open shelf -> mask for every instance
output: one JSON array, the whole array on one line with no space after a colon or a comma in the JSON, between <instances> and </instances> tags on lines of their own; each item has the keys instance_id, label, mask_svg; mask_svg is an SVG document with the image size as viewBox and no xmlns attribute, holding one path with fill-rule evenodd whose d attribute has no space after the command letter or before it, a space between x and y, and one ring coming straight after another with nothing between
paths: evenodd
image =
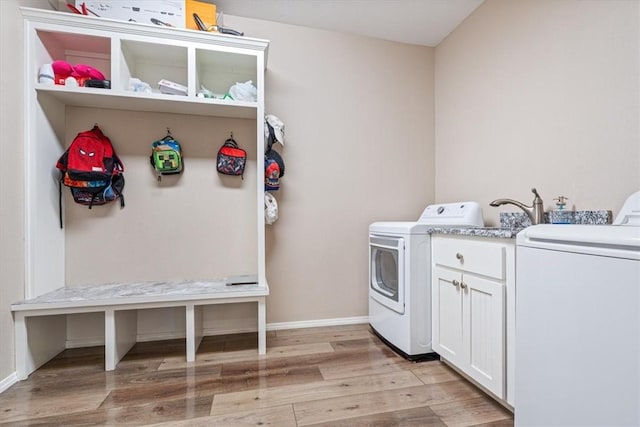
<instances>
[{"instance_id":1,"label":"open shelf","mask_svg":"<svg viewBox=\"0 0 640 427\"><path fill-rule=\"evenodd\" d=\"M184 46L177 46L122 39L120 45L121 57L119 79L112 84L112 88L118 90L129 90L129 82L131 78L137 78L150 85L153 93L160 93L158 86L159 81L165 79L183 86L188 87L188 48Z\"/></svg>"},{"instance_id":2,"label":"open shelf","mask_svg":"<svg viewBox=\"0 0 640 427\"><path fill-rule=\"evenodd\" d=\"M200 90L202 86L215 93L222 94L229 92L230 87L237 82L241 82L252 81L255 86L257 78L257 68L255 58L249 55L242 55L203 49L196 49L196 91Z\"/></svg>"},{"instance_id":3,"label":"open shelf","mask_svg":"<svg viewBox=\"0 0 640 427\"><path fill-rule=\"evenodd\" d=\"M66 105L97 108L182 114L236 118L257 119L257 102L248 102L190 97L178 95L170 95L155 93L147 94L109 89L58 86L41 84L35 84L39 96L49 96L54 98Z\"/></svg>"}]
</instances>

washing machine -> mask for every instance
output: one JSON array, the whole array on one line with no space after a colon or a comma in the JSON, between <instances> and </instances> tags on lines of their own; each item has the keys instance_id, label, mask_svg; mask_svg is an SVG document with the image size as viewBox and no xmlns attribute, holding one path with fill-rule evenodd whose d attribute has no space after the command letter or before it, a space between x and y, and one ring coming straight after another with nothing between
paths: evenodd
<instances>
[{"instance_id":1,"label":"washing machine","mask_svg":"<svg viewBox=\"0 0 640 427\"><path fill-rule=\"evenodd\" d=\"M526 228L517 235L516 258L516 299L515 422L517 426L567 425L582 426L640 426L640 191L629 197L612 225L564 225L544 224Z\"/></svg>"},{"instance_id":2,"label":"washing machine","mask_svg":"<svg viewBox=\"0 0 640 427\"><path fill-rule=\"evenodd\" d=\"M427 206L417 221L407 222L375 222L369 226L369 323L376 335L401 355L410 360L423 360L434 359L439 357L433 352L431 338L431 243L430 232L443 227L484 227L481 207L475 202L460 202Z\"/></svg>"}]
</instances>

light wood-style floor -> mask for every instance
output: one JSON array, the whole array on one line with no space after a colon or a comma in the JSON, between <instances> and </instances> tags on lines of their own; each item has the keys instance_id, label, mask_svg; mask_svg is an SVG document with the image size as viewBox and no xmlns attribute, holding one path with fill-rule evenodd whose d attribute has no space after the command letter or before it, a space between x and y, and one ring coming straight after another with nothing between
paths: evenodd
<instances>
[{"instance_id":1,"label":"light wood-style floor","mask_svg":"<svg viewBox=\"0 0 640 427\"><path fill-rule=\"evenodd\" d=\"M65 426L88 425L244 426L513 426L513 415L439 361L411 363L398 356L373 335L367 325L288 330L268 333L268 355L259 357L256 350L257 334L252 333L204 338L194 363L184 362L185 340L176 340L136 344L113 372L104 372L104 348L100 347L66 350L30 376L28 380L17 383L0 395L0 424Z\"/></svg>"}]
</instances>

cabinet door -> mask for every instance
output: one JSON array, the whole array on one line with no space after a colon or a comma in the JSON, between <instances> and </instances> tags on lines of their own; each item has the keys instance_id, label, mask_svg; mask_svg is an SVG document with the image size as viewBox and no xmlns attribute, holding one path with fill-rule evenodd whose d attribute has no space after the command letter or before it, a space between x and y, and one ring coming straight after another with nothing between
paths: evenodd
<instances>
[{"instance_id":1,"label":"cabinet door","mask_svg":"<svg viewBox=\"0 0 640 427\"><path fill-rule=\"evenodd\" d=\"M500 397L503 397L505 376L505 319L504 284L465 274L462 281L463 305L463 341L468 352L463 370L482 385Z\"/></svg>"},{"instance_id":2,"label":"cabinet door","mask_svg":"<svg viewBox=\"0 0 640 427\"><path fill-rule=\"evenodd\" d=\"M434 351L458 367L463 360L463 316L462 293L460 287L461 277L460 273L441 268L436 266L433 270L432 277L432 316L433 322L432 331Z\"/></svg>"}]
</instances>

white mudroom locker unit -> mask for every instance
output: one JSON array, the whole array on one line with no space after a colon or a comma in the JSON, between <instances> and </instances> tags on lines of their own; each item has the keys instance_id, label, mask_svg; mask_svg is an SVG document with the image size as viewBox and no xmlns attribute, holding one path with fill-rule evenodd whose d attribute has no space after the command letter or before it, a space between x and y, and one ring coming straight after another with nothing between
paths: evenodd
<instances>
[{"instance_id":1,"label":"white mudroom locker unit","mask_svg":"<svg viewBox=\"0 0 640 427\"><path fill-rule=\"evenodd\" d=\"M269 42L265 40L141 24L22 7L25 36L25 232L26 238L25 299L32 299L62 287L167 281L212 280L227 276L251 275L257 284L258 317L247 329L258 327L260 352L265 352L265 297L269 292L265 268L264 175L264 78ZM90 130L96 123L110 139L125 165L124 209L117 203L89 208L75 204L63 186L63 229L59 223L59 176L54 164L79 131ZM110 314L99 307L84 310L80 307L63 314L43 311L39 316L15 317L24 323L16 334L17 350L29 348L24 361L17 361L27 375L66 346L95 345L108 340L103 323ZM144 340L185 337L185 307L144 307L129 311L127 317ZM40 66L57 60L89 65L102 71L111 82L111 89L51 85L37 82ZM181 175L165 176L160 183L148 161L152 142L165 136L168 127L183 147L185 169ZM216 171L216 152L230 134L249 155L244 177L218 175ZM226 303L246 302L229 292L207 307L196 307L196 324L207 329L207 319L217 319L219 329L232 328L233 319L224 321ZM224 95L234 83L251 81L257 89L257 101L243 101L197 97L202 88ZM155 87L162 78L187 86L187 96L130 91L130 78L137 78ZM255 319L253 300L240 305Z\"/></svg>"}]
</instances>

